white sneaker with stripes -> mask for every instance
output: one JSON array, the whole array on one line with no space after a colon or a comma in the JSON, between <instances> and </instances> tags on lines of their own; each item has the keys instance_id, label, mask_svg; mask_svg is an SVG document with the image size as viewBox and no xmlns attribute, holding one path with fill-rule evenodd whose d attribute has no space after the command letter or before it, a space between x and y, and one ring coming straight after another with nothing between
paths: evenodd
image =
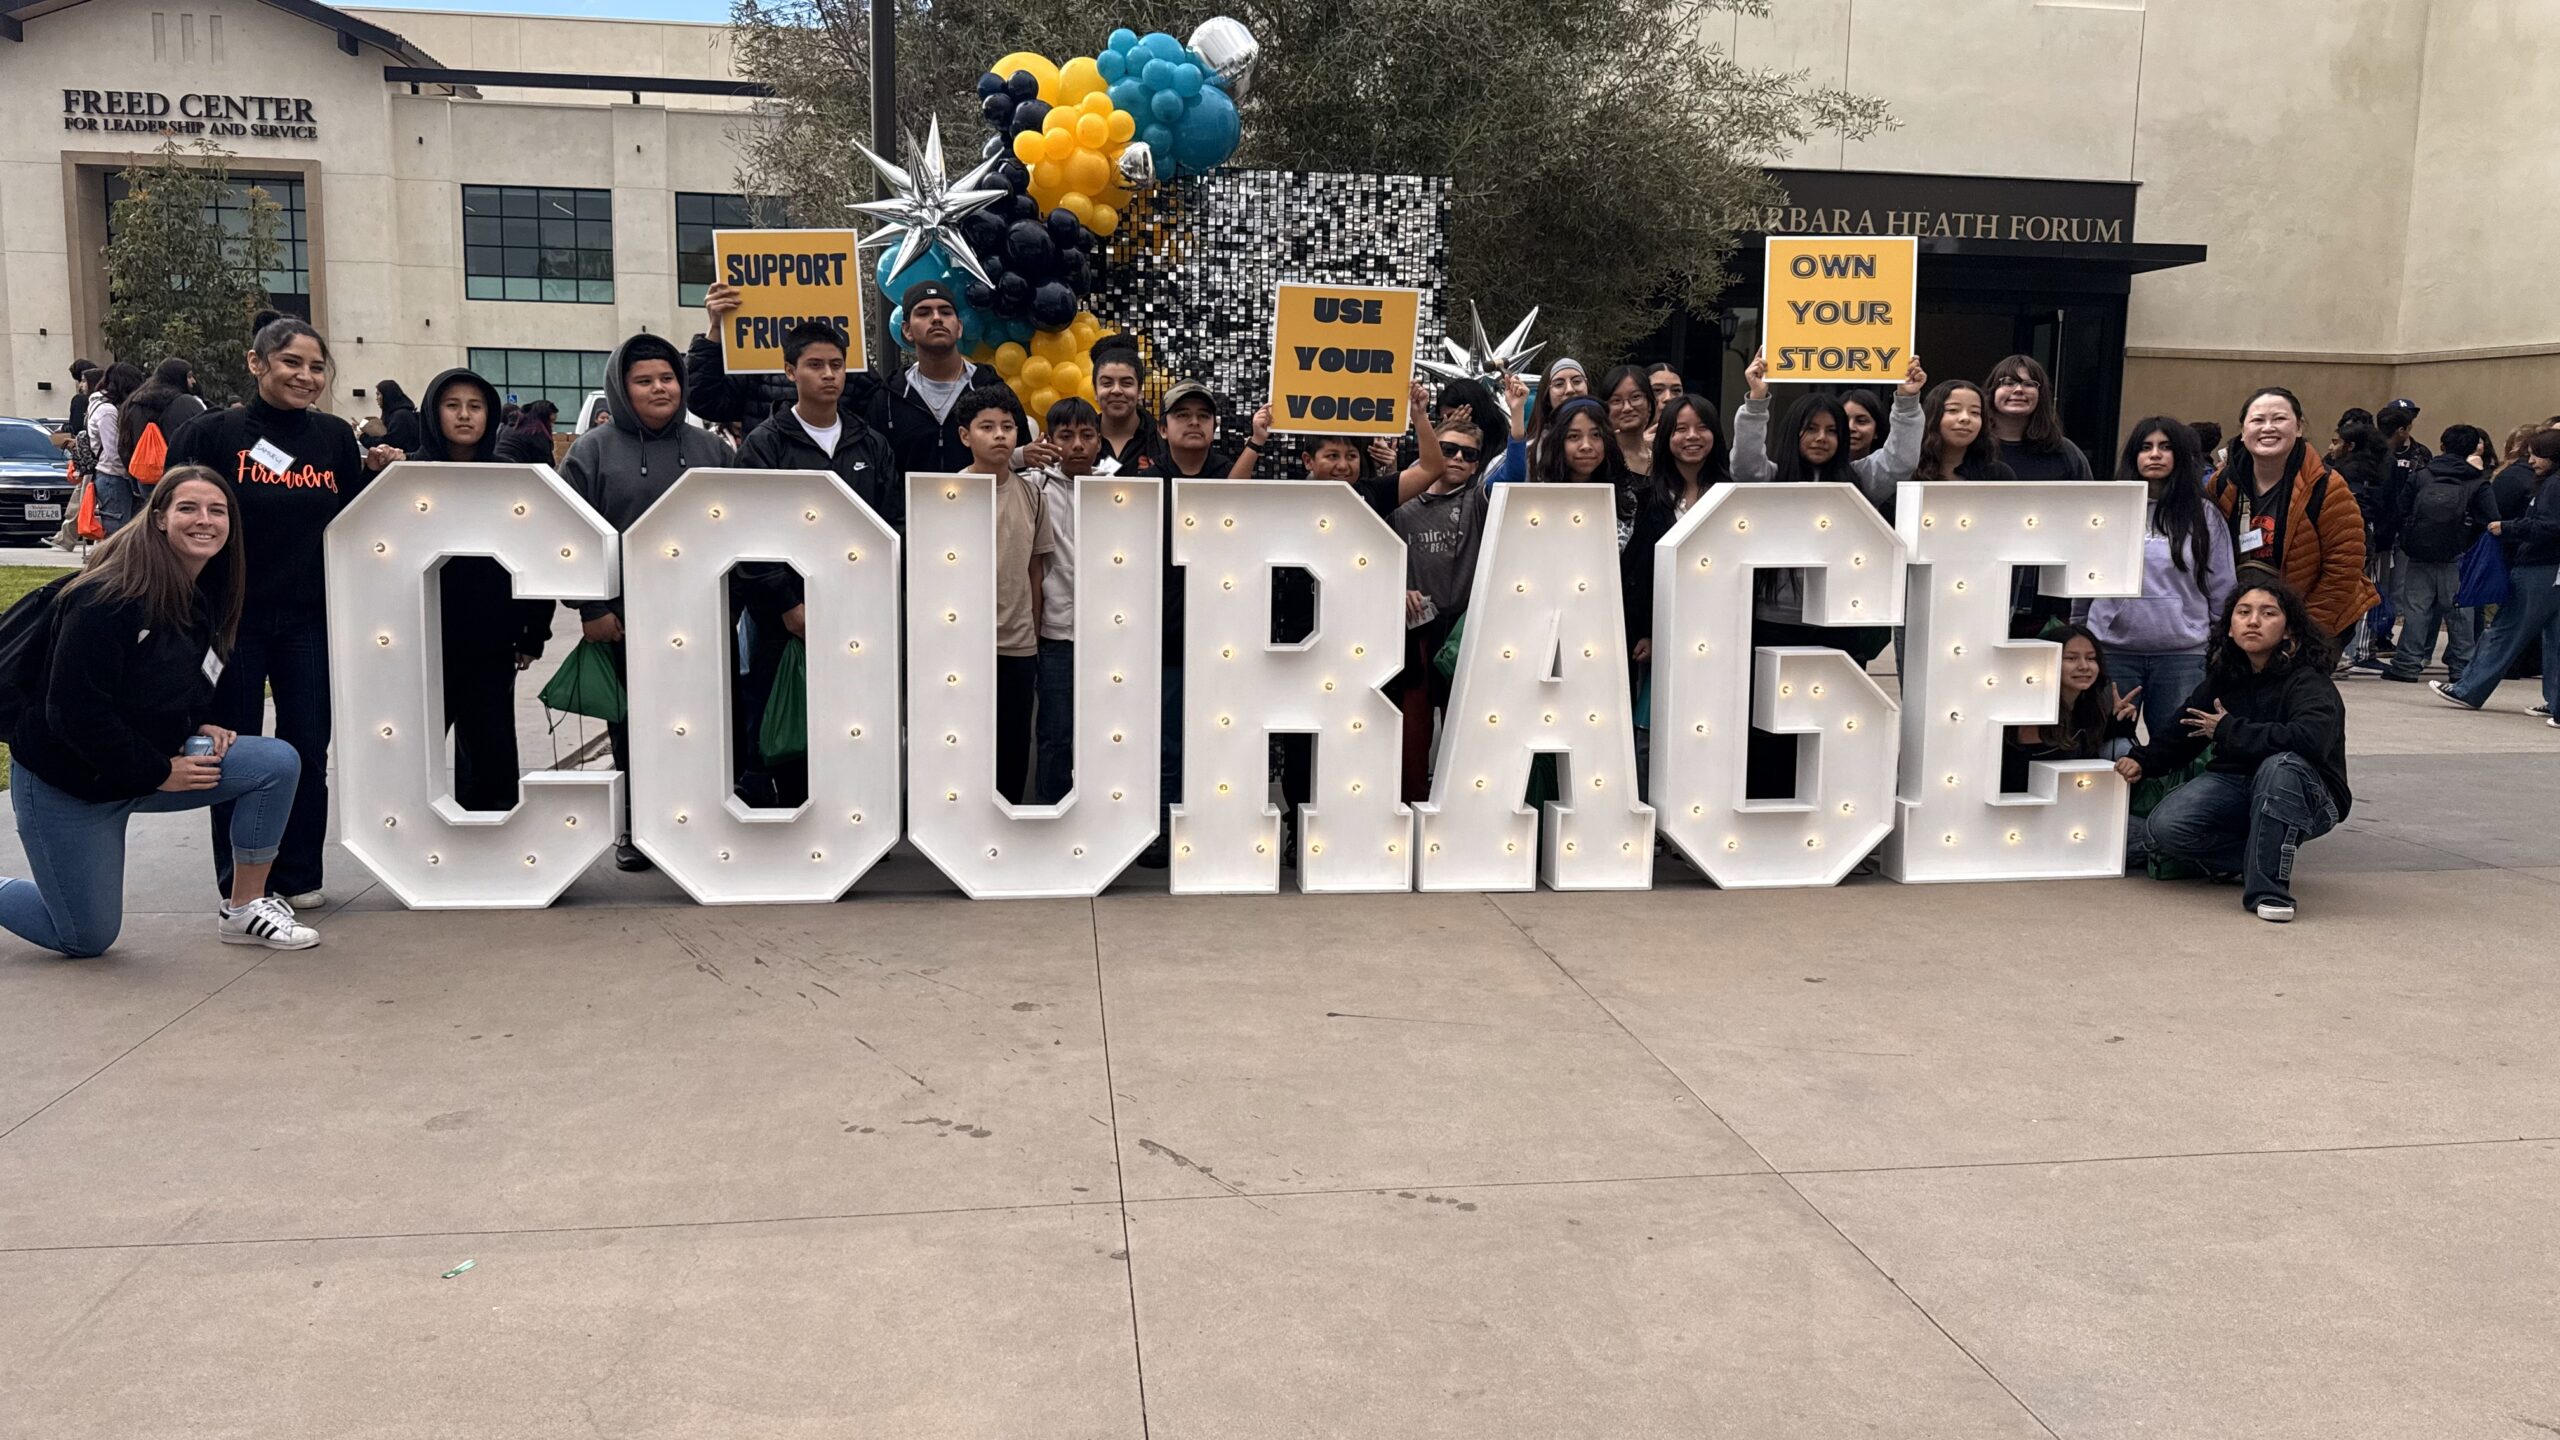
<instances>
[{"instance_id":1,"label":"white sneaker with stripes","mask_svg":"<svg viewBox=\"0 0 2560 1440\"><path fill-rule=\"evenodd\" d=\"M278 950L297 950L315 947L320 941L319 932L298 921L291 906L279 896L265 896L242 907L223 906L218 923L219 939L226 944L259 945Z\"/></svg>"}]
</instances>

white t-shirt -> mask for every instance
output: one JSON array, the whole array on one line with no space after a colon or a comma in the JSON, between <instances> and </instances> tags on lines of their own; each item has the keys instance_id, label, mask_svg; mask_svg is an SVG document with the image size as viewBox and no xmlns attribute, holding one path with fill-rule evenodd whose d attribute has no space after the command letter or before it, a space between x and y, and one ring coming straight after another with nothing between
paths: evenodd
<instances>
[{"instance_id":1,"label":"white t-shirt","mask_svg":"<svg viewBox=\"0 0 2560 1440\"><path fill-rule=\"evenodd\" d=\"M822 428L812 424L794 407L793 418L820 450L831 458L841 439L843 428L841 412L833 423Z\"/></svg>"}]
</instances>

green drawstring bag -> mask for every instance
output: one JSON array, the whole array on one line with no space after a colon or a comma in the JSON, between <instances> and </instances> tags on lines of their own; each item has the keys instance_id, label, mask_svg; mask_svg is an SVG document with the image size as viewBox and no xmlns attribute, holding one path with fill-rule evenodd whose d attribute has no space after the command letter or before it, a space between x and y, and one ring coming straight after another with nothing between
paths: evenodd
<instances>
[{"instance_id":1,"label":"green drawstring bag","mask_svg":"<svg viewBox=\"0 0 2560 1440\"><path fill-rule=\"evenodd\" d=\"M2209 769L2214 749L2209 745L2190 765L2172 775L2148 776L2131 787L2129 810L2132 817L2144 820L2168 794ZM2147 857L2146 871L2154 880L2174 880L2203 877L2207 872L2186 862L2154 853Z\"/></svg>"},{"instance_id":2,"label":"green drawstring bag","mask_svg":"<svg viewBox=\"0 0 2560 1440\"><path fill-rule=\"evenodd\" d=\"M580 715L610 723L621 723L627 716L627 694L606 647L596 642L581 640L541 691L540 700L547 708L557 712Z\"/></svg>"},{"instance_id":3,"label":"green drawstring bag","mask_svg":"<svg viewBox=\"0 0 2560 1440\"><path fill-rule=\"evenodd\" d=\"M1454 677L1462 649L1465 620L1463 616L1453 626L1449 635L1433 659L1433 666L1442 677Z\"/></svg>"},{"instance_id":4,"label":"green drawstring bag","mask_svg":"<svg viewBox=\"0 0 2560 1440\"><path fill-rule=\"evenodd\" d=\"M807 753L807 678L805 644L797 637L787 640L780 655L775 677L766 701L759 737L759 749L768 763Z\"/></svg>"}]
</instances>

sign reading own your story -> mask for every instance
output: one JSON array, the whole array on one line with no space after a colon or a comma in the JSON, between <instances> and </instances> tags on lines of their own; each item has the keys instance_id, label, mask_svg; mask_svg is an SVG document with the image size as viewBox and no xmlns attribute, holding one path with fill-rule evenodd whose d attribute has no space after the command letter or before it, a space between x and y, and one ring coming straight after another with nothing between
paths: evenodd
<instances>
[{"instance_id":1,"label":"sign reading own your story","mask_svg":"<svg viewBox=\"0 0 2560 1440\"><path fill-rule=\"evenodd\" d=\"M1766 241L1763 350L1767 381L1901 383L1913 353L1916 312L1917 239L1912 237L1772 237Z\"/></svg>"},{"instance_id":2,"label":"sign reading own your story","mask_svg":"<svg viewBox=\"0 0 2560 1440\"><path fill-rule=\"evenodd\" d=\"M1405 411L1417 346L1420 292L1415 289L1283 283L1276 287L1274 355L1269 392L1273 431L1295 434L1385 436L1401 435L1411 424Z\"/></svg>"},{"instance_id":3,"label":"sign reading own your story","mask_svg":"<svg viewBox=\"0 0 2560 1440\"><path fill-rule=\"evenodd\" d=\"M856 234L851 229L714 230L714 272L718 282L739 288L742 303L719 328L723 365L731 375L783 374L783 338L792 328L812 318L833 325L849 339L848 370L867 366L862 270L856 262Z\"/></svg>"},{"instance_id":4,"label":"sign reading own your story","mask_svg":"<svg viewBox=\"0 0 2560 1440\"><path fill-rule=\"evenodd\" d=\"M1294 830L1298 887L1308 890L1646 889L1658 834L1722 887L1833 885L1872 849L1902 883L2121 874L2128 790L2107 761L2034 762L2023 793L2001 789L2003 730L2057 719L2059 647L2007 636L2012 572L2031 566L2044 594L2077 599L2140 593L2145 492L2140 483L1904 483L1892 526L1849 484L1720 485L1653 547L1651 792L1638 794L1614 500L1606 486L1513 483L1493 493L1428 801L1400 800L1397 705L1383 693L1401 665L1405 547L1346 484L1086 476L1076 481L1075 789L1052 806L1008 803L995 789L995 490L985 475L909 475L904 538L834 477L811 471L690 470L620 536L546 466L398 462L349 504L325 535L340 829L347 847L412 908L542 907L611 847L626 792L632 840L700 903L822 903L840 897L903 837L974 897L1098 895L1157 833L1165 560L1188 600L1182 789L1169 836L1175 893L1276 891L1285 832L1267 777L1271 734L1311 735L1318 763ZM631 771L536 771L510 812L464 811L452 796L439 633L443 558L494 555L529 600L625 597ZM805 576L810 800L796 810L747 808L733 793L727 574L740 560L782 560ZM1749 644L1750 575L1776 567L1800 572L1807 621L1843 632L1907 625L1909 666L1897 701L1836 647ZM1270 573L1277 565L1309 568L1322 582L1322 625L1305 643L1272 643ZM1797 795L1747 798L1744 759L1754 730L1799 736ZM1539 809L1522 802L1536 756L1554 756L1559 795Z\"/></svg>"}]
</instances>

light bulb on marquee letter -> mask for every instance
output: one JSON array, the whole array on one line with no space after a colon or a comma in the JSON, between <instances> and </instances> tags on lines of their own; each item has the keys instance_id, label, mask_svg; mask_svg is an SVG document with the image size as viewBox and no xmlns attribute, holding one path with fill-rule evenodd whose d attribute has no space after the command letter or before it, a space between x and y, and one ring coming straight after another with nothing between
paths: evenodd
<instances>
[{"instance_id":1,"label":"light bulb on marquee letter","mask_svg":"<svg viewBox=\"0 0 2560 1440\"><path fill-rule=\"evenodd\" d=\"M1637 798L1628 653L1619 582L1615 497L1609 485L1505 484L1493 490L1464 628L1458 671L1441 732L1430 803L1415 807L1421 818L1420 881L1423 890L1526 890L1540 880L1558 890L1650 888L1655 811ZM1548 805L1542 840L1539 814L1522 804L1534 754L1556 754L1561 794Z\"/></svg>"},{"instance_id":2,"label":"light bulb on marquee letter","mask_svg":"<svg viewBox=\"0 0 2560 1440\"><path fill-rule=\"evenodd\" d=\"M1405 568L1404 542L1348 486L1338 482L1185 480L1176 486L1174 547L1187 579L1183 800L1170 811L1171 887L1175 893L1269 893L1279 886L1281 812L1268 801L1269 737L1292 732L1313 735L1314 791L1298 817L1299 885L1306 892L1406 891L1412 887L1413 819L1400 797L1401 712L1379 689L1403 667ZM1317 577L1318 629L1302 643L1271 642L1273 570L1302 567Z\"/></svg>"},{"instance_id":3,"label":"light bulb on marquee letter","mask_svg":"<svg viewBox=\"0 0 2560 1440\"><path fill-rule=\"evenodd\" d=\"M996 792L996 491L988 474L919 474L907 476L908 626L909 833L917 847L972 898L1096 896L1154 839L1159 824L1161 711L1162 481L1134 476L1084 477L1075 481L1075 784L1062 803L1046 806L1009 804Z\"/></svg>"},{"instance_id":4,"label":"light bulb on marquee letter","mask_svg":"<svg viewBox=\"0 0 2560 1440\"><path fill-rule=\"evenodd\" d=\"M1902 883L2113 876L2123 873L2128 795L2107 761L2033 762L2027 793L2001 792L2002 731L2008 726L2052 724L2059 716L2059 646L2044 640L2009 640L2013 566L2040 566L2039 589L2046 595L2085 598L2138 595L2142 577L2146 488L2138 483L1904 483L1898 491L1897 523L1908 550L1902 764L1897 830L1882 851L1884 873Z\"/></svg>"},{"instance_id":5,"label":"light bulb on marquee letter","mask_svg":"<svg viewBox=\"0 0 2560 1440\"><path fill-rule=\"evenodd\" d=\"M630 775L634 842L700 903L822 903L836 899L892 847L898 835L899 799L897 535L838 479L822 472L698 469L685 473L627 532L624 543L625 648L632 748ZM796 809L751 808L734 795L731 695L734 643L726 578L741 561L791 564L804 577L809 799Z\"/></svg>"},{"instance_id":6,"label":"light bulb on marquee letter","mask_svg":"<svg viewBox=\"0 0 2560 1440\"><path fill-rule=\"evenodd\" d=\"M610 525L574 495L549 467L401 462L384 471L331 523L324 541L333 710L339 721L334 790L344 845L411 908L537 908L549 904L614 841L621 806L618 774L546 770L523 776L520 801L512 812L468 812L455 804L446 765L439 564L446 556L491 556L514 573L515 594L528 599L606 599L619 589L617 539Z\"/></svg>"},{"instance_id":7,"label":"light bulb on marquee letter","mask_svg":"<svg viewBox=\"0 0 2560 1440\"><path fill-rule=\"evenodd\" d=\"M1754 570L1801 567L1804 621L1834 626L1888 626L1901 621L1904 546L1882 517L1847 484L1720 485L1694 506L1656 547L1652 659L1652 797L1664 832L1718 887L1729 888L1837 885L1891 830L1900 739L1895 705L1850 656L1833 647L1751 647ZM1745 799L1749 728L1802 735L1793 799Z\"/></svg>"}]
</instances>

